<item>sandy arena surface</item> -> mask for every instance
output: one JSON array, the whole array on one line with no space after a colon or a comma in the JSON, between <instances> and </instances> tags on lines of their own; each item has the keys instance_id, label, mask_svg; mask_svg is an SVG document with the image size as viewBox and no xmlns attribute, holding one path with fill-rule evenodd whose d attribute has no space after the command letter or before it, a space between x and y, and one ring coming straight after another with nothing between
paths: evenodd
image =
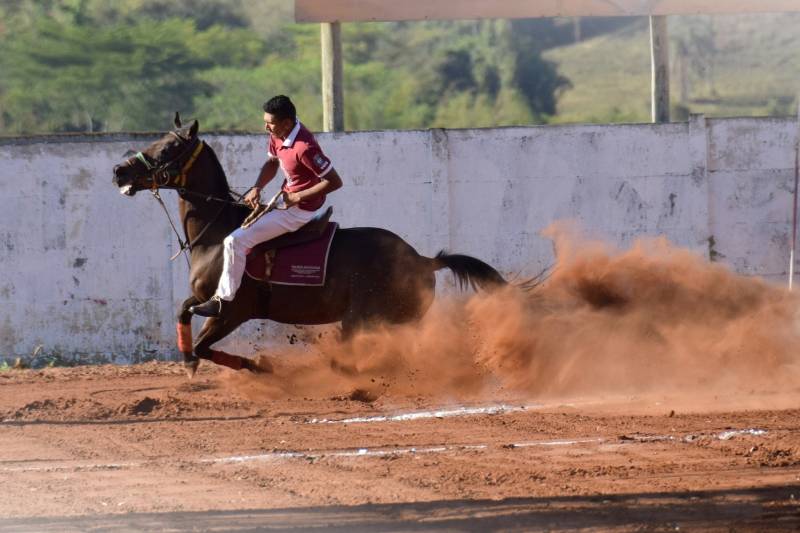
<instances>
[{"instance_id":1,"label":"sandy arena surface","mask_svg":"<svg viewBox=\"0 0 800 533\"><path fill-rule=\"evenodd\" d=\"M176 363L0 371L0 529L19 531L253 530L258 529L359 531L486 530L798 530L800 524L800 296L759 279L739 276L688 251L674 248L662 239L638 241L629 251L613 251L601 243L580 242L551 230L559 261L550 277L532 292L516 286L490 294L441 297L420 323L365 332L342 344L334 331L305 328L258 358L273 371L257 375L204 365L192 381Z\"/></svg>"},{"instance_id":2,"label":"sandy arena surface","mask_svg":"<svg viewBox=\"0 0 800 533\"><path fill-rule=\"evenodd\" d=\"M581 397L546 402L505 398L475 403L386 394L371 402L351 399L346 395L279 399L258 397L252 384L278 376L252 377L205 365L193 380L187 380L179 364L151 363L134 366L100 366L0 372L0 469L3 481L0 529L63 531L99 527L111 530L170 529L337 528L344 531L447 529L466 530L549 528L654 529L794 529L800 527L800 391L775 395L758 391L688 400L677 397ZM745 409L756 403L773 408Z\"/></svg>"}]
</instances>

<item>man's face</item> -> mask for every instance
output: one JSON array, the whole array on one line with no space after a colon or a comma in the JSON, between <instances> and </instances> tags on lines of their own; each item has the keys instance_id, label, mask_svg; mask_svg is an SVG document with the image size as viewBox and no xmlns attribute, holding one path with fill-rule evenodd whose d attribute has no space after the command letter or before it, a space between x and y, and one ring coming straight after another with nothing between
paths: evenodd
<instances>
[{"instance_id":1,"label":"man's face","mask_svg":"<svg viewBox=\"0 0 800 533\"><path fill-rule=\"evenodd\" d=\"M280 139L284 139L289 135L295 124L291 119L286 118L282 119L278 118L271 114L265 112L264 117L265 131Z\"/></svg>"}]
</instances>

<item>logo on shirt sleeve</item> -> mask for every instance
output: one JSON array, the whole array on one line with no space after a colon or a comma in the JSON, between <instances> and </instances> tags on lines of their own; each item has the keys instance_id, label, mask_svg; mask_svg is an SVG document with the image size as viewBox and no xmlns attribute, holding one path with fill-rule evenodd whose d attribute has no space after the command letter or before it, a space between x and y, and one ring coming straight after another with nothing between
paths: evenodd
<instances>
[{"instance_id":1,"label":"logo on shirt sleeve","mask_svg":"<svg viewBox=\"0 0 800 533\"><path fill-rule=\"evenodd\" d=\"M329 161L321 154L318 153L313 156L313 161L315 165L318 169L323 170L329 165Z\"/></svg>"}]
</instances>

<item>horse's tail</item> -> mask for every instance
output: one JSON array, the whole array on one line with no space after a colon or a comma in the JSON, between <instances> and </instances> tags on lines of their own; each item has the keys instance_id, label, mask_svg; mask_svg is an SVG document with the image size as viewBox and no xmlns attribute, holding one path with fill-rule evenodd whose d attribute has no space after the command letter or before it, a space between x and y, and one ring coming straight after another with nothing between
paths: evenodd
<instances>
[{"instance_id":1,"label":"horse's tail","mask_svg":"<svg viewBox=\"0 0 800 533\"><path fill-rule=\"evenodd\" d=\"M470 286L474 289L480 288L486 290L494 289L507 284L507 281L493 267L482 261L470 256L458 254L449 254L443 249L431 260L434 265L434 270L438 270L444 268L449 268L455 276L460 288L464 289L466 286Z\"/></svg>"}]
</instances>

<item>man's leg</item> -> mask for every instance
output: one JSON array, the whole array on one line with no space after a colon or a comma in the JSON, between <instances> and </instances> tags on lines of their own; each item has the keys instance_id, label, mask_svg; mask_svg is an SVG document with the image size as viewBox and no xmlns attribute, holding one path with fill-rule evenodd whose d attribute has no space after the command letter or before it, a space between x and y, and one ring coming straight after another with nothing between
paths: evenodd
<instances>
[{"instance_id":1,"label":"man's leg","mask_svg":"<svg viewBox=\"0 0 800 533\"><path fill-rule=\"evenodd\" d=\"M194 314L213 317L220 316L225 302L229 302L233 300L242 280L248 251L260 243L298 229L314 217L315 212L305 211L295 207L284 210L274 210L264 215L253 224L246 229L240 228L233 231L223 242L223 268L218 287L214 296L211 300L190 309Z\"/></svg>"}]
</instances>

